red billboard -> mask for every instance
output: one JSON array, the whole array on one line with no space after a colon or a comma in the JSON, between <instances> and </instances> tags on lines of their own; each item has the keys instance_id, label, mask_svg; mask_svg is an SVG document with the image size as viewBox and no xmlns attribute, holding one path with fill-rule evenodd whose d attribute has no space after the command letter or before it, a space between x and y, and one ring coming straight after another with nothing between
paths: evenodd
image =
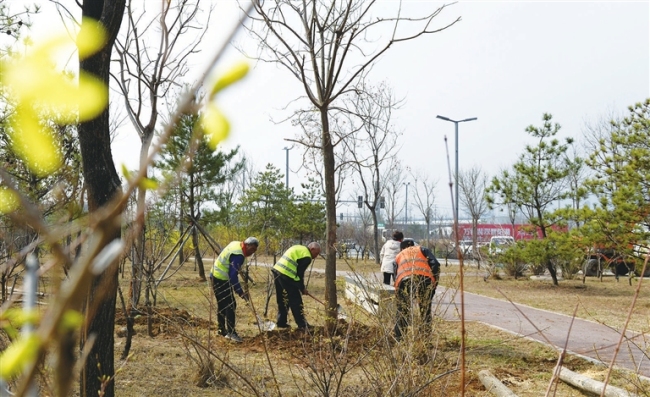
<instances>
[{"instance_id":1,"label":"red billboard","mask_svg":"<svg viewBox=\"0 0 650 397\"><path fill-rule=\"evenodd\" d=\"M514 229L512 224L477 224L477 242L489 242L491 237L496 236L513 236L515 240L528 239L534 238L532 231L535 227L531 225L514 224ZM472 241L472 224L459 224L459 240L464 241ZM541 231L538 229L538 236L541 237Z\"/></svg>"}]
</instances>

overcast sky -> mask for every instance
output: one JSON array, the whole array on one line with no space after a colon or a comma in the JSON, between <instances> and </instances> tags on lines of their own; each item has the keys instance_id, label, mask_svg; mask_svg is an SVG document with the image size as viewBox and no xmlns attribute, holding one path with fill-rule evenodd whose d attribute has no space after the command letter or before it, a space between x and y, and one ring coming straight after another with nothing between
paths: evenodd
<instances>
[{"instance_id":1,"label":"overcast sky","mask_svg":"<svg viewBox=\"0 0 650 397\"><path fill-rule=\"evenodd\" d=\"M541 125L542 113L549 112L562 127L559 135L580 138L586 123L594 123L615 114L624 115L627 107L650 96L650 9L648 1L543 1L479 2L461 1L447 7L439 17L439 25L460 16L462 20L448 30L394 46L380 59L370 76L373 82L387 81L406 102L394 118L395 127L402 132L404 146L399 155L405 167L426 172L438 181L437 207L443 212L451 210L444 136L448 137L451 167L454 166L454 124L435 118L439 114L457 120L474 117L479 120L460 124L459 164L461 170L480 165L491 177L501 169L512 165L529 140L524 128L530 125ZM288 123L277 125L270 120L279 118L283 106L302 93L300 85L287 71L268 64L254 64L251 74L242 83L221 97L220 104L232 122L233 130L228 146L240 145L260 171L268 162L285 171L285 138L293 138L300 132ZM217 2L210 34L197 65L212 55L222 26L232 26L236 17L232 1ZM114 144L116 162L136 167L139 142L133 133L121 133ZM304 175L297 147L290 152L290 186L295 188ZM405 1L405 13L424 15L444 3L429 1ZM243 57L234 48L224 60L223 66ZM247 34L243 30L237 40L245 43ZM386 1L381 7L396 3Z\"/></svg>"}]
</instances>

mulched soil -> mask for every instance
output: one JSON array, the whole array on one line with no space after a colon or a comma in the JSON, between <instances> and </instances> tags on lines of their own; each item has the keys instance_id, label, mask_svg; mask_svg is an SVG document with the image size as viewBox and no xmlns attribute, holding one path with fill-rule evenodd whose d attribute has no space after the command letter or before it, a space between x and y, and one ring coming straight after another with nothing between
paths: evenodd
<instances>
[{"instance_id":1,"label":"mulched soil","mask_svg":"<svg viewBox=\"0 0 650 397\"><path fill-rule=\"evenodd\" d=\"M379 343L394 343L390 338L382 338L378 329L356 322L349 323L345 320L339 319L333 338L326 338L325 328L321 326L315 326L306 331L295 328L281 329L277 328L271 331L261 333L252 337L244 337L240 348L252 352L263 352L266 346L273 346L274 350L283 351L298 356L303 356L307 348L321 350L326 343L333 352L339 352L344 351L348 354L360 354ZM176 337L190 327L216 331L216 323L193 315L185 310L174 308L156 308L152 313L151 320L153 336ZM126 319L122 310L117 309L115 321L118 337L124 337L126 329ZM134 317L134 328L138 330L147 326L147 314L141 314Z\"/></svg>"},{"instance_id":2,"label":"mulched soil","mask_svg":"<svg viewBox=\"0 0 650 397\"><path fill-rule=\"evenodd\" d=\"M216 323L191 314L186 310L174 308L156 308L152 310L151 323L153 336L163 335L169 337L176 337L183 327L198 327L206 329L216 330ZM123 337L126 331L126 317L121 309L117 309L116 312L115 322L116 328L121 327L117 331L118 337ZM139 326L147 326L148 320L145 310L142 310L142 314L134 315L134 327Z\"/></svg>"},{"instance_id":3,"label":"mulched soil","mask_svg":"<svg viewBox=\"0 0 650 397\"><path fill-rule=\"evenodd\" d=\"M378 330L356 322L350 324L344 320L339 320L333 338L326 337L326 329L321 326L312 327L308 332L300 329L277 329L259 334L251 338L245 339L242 347L252 352L263 352L266 346L273 346L274 350L287 352L296 357L303 357L307 353L316 351L334 354L345 351L348 356L356 356L366 351L379 343L383 342L378 334Z\"/></svg>"},{"instance_id":4,"label":"mulched soil","mask_svg":"<svg viewBox=\"0 0 650 397\"><path fill-rule=\"evenodd\" d=\"M244 335L242 343L238 344L216 335L216 322L192 315L186 310L174 308L156 308L152 311L151 324L153 336L167 340L171 340L183 335L189 335L210 330L214 332L214 337L209 341L210 345L220 348L234 349L243 354L262 354L266 351L273 351L275 356L296 365L319 367L334 359L339 359L344 355L348 360L355 361L372 351L395 347L396 343L392 337L384 335L381 329L353 321L339 320L333 337L327 337L323 326L315 326L306 331L296 328L280 329L276 328L272 331L256 333L252 336ZM498 368L492 368L492 372L508 386L526 389L531 381L531 366L536 368L534 373L550 373L555 365L555 359L530 361L527 365L502 366ZM471 395L482 395L485 389L476 376L468 373L465 390ZM116 331L118 337L125 337L126 319L121 310L116 311ZM454 358L458 347L449 342L437 345L440 353L435 360L446 361L444 351L450 351ZM143 314L134 317L134 327L139 335L146 335L147 316ZM564 364L571 368L590 367L588 363L573 357L567 357ZM430 365L427 346L423 346L421 365ZM421 391L426 394L435 390L436 385ZM453 382L447 386L451 391L458 387ZM527 356L515 361L520 364L527 361ZM449 362L450 369L455 363ZM420 361L416 355L415 360ZM442 362L437 363L444 366Z\"/></svg>"}]
</instances>

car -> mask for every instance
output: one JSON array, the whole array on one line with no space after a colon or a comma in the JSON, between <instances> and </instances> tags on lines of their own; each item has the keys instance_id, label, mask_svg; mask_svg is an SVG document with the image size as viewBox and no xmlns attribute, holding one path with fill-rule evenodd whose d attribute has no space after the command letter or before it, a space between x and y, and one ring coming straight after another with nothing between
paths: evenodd
<instances>
[{"instance_id":1,"label":"car","mask_svg":"<svg viewBox=\"0 0 650 397\"><path fill-rule=\"evenodd\" d=\"M462 251L463 255L471 255L473 251L473 242L470 240L462 240L464 241L460 241L460 247Z\"/></svg>"},{"instance_id":2,"label":"car","mask_svg":"<svg viewBox=\"0 0 650 397\"><path fill-rule=\"evenodd\" d=\"M515 241L513 237L504 235L505 236L492 236L490 240L489 247L489 255L495 255L501 253L510 246L514 245Z\"/></svg>"}]
</instances>

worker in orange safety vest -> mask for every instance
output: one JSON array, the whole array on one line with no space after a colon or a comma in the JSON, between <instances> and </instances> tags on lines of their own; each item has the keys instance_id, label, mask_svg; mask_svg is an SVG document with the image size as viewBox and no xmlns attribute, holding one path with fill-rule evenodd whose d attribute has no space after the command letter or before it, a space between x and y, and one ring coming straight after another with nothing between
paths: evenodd
<instances>
[{"instance_id":1,"label":"worker in orange safety vest","mask_svg":"<svg viewBox=\"0 0 650 397\"><path fill-rule=\"evenodd\" d=\"M416 299L419 299L420 315L423 325L430 325L432 318L432 302L439 278L440 264L431 251L427 247L415 246L413 240L404 240L400 245L401 250L395 259L395 281L394 285L397 302L397 311L394 335L397 340L401 340L403 332L409 324L409 317L411 309Z\"/></svg>"}]
</instances>

